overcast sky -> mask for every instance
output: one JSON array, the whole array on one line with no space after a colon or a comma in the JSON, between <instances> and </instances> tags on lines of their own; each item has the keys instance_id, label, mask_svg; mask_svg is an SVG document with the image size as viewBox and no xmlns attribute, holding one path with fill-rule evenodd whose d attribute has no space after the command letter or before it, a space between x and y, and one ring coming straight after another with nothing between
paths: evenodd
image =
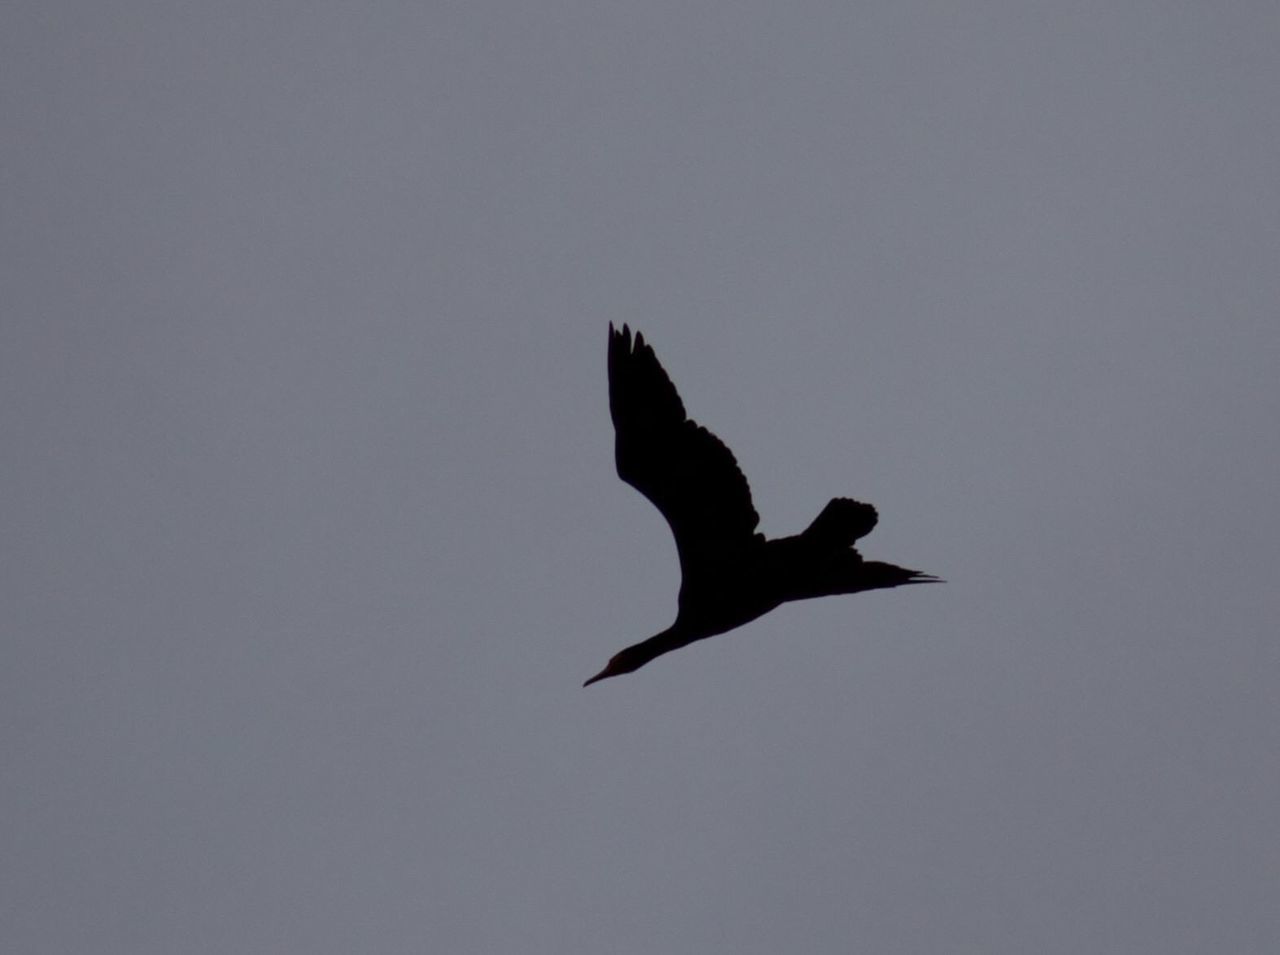
<instances>
[{"instance_id":1,"label":"overcast sky","mask_svg":"<svg viewBox=\"0 0 1280 955\"><path fill-rule=\"evenodd\" d=\"M1280 15L1274 2L700 2L18 3L0 28L0 430L0 625L0 950L17 953L877 953L1267 955L1280 950L1280 504ZM661 515L614 474L604 355L609 321L642 329L696 417L735 450L770 536L797 532L836 494L874 502L882 518L863 553L946 577L948 584L799 603L619 679L580 688L614 652L669 625L680 578Z\"/></svg>"}]
</instances>

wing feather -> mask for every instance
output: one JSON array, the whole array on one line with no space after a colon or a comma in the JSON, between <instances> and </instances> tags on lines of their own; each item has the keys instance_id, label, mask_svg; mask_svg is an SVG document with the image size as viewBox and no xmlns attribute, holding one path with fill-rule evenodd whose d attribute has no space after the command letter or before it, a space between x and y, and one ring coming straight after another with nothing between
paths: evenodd
<instances>
[{"instance_id":1,"label":"wing feather","mask_svg":"<svg viewBox=\"0 0 1280 955\"><path fill-rule=\"evenodd\" d=\"M640 332L633 337L625 324L620 332L610 325L609 359L610 409L615 428L615 456L618 476L644 494L665 517L673 533L684 573L722 549L743 546L751 541L759 519L752 502L749 486L731 451L714 434L688 418L679 394Z\"/></svg>"}]
</instances>

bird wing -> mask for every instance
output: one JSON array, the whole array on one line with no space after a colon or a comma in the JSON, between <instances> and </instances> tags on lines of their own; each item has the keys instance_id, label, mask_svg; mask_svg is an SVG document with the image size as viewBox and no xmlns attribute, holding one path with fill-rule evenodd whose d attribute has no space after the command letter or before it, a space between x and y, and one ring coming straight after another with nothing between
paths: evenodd
<instances>
[{"instance_id":1,"label":"bird wing","mask_svg":"<svg viewBox=\"0 0 1280 955\"><path fill-rule=\"evenodd\" d=\"M750 488L731 451L714 434L688 418L677 391L640 332L633 337L627 325L617 332L611 324L608 362L611 412L616 434L615 455L618 476L644 494L665 517L673 533L685 577L719 553L751 543L759 518L752 502Z\"/></svg>"}]
</instances>

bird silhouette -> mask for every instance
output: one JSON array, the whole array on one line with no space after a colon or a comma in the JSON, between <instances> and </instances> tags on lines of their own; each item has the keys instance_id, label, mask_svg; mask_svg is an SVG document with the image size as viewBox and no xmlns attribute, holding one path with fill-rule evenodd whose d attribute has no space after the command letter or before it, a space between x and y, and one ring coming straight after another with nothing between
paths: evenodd
<instances>
[{"instance_id":1,"label":"bird silhouette","mask_svg":"<svg viewBox=\"0 0 1280 955\"><path fill-rule=\"evenodd\" d=\"M747 482L730 450L712 433L687 417L682 401L651 347L638 331L633 338L628 325L616 332L611 322L608 358L610 408L615 430L615 459L618 476L646 496L666 518L675 539L682 575L676 621L665 630L616 654L601 671L582 685L633 672L660 655L746 624L788 601L938 581L936 577L883 562L865 561L852 545L875 527L878 517L874 506L847 498L833 498L806 529L798 535L769 540L755 530L759 520Z\"/></svg>"}]
</instances>

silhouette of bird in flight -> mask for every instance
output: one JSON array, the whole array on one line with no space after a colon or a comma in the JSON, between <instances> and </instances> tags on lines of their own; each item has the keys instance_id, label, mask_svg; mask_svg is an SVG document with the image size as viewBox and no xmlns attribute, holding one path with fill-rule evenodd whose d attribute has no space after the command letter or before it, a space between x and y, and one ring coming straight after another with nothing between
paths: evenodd
<instances>
[{"instance_id":1,"label":"silhouette of bird in flight","mask_svg":"<svg viewBox=\"0 0 1280 955\"><path fill-rule=\"evenodd\" d=\"M585 686L606 678L633 672L660 655L746 624L788 601L938 581L937 577L885 563L864 560L852 545L875 527L878 514L873 506L847 498L833 498L809 526L799 535L769 540L755 530L759 520L748 485L731 451L712 433L688 418L676 389L640 332L633 337L627 324L617 332L611 322L608 361L610 408L615 430L615 457L618 476L648 498L666 518L675 538L682 574L676 621L665 630L616 654L602 671L585 682Z\"/></svg>"}]
</instances>

